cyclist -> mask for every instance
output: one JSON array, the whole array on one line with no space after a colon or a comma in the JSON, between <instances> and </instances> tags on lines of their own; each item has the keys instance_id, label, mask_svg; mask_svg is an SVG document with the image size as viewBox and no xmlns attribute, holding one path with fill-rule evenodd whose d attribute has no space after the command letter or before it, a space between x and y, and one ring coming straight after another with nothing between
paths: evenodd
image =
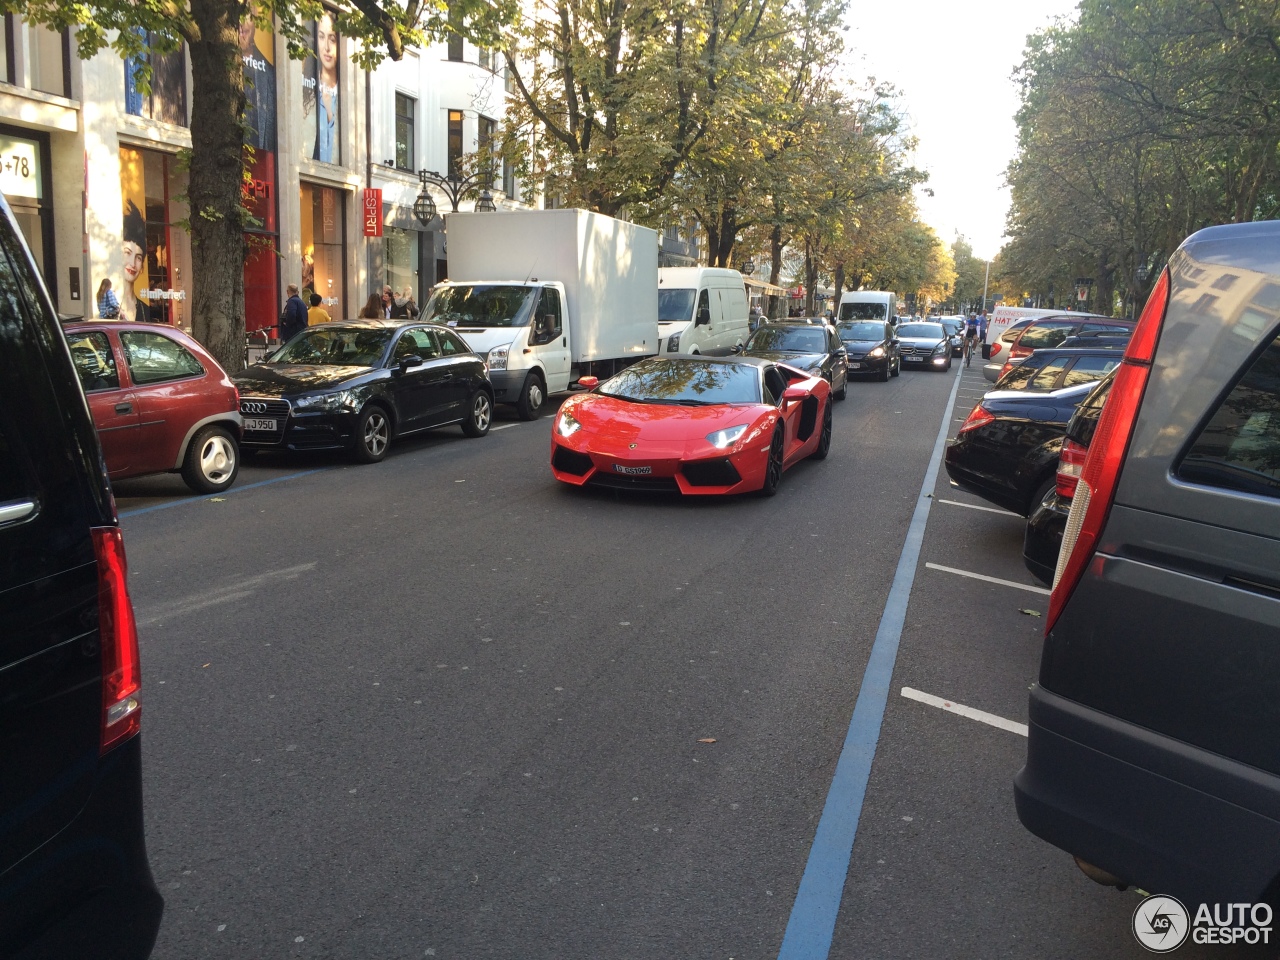
<instances>
[{"instance_id":1,"label":"cyclist","mask_svg":"<svg viewBox=\"0 0 1280 960\"><path fill-rule=\"evenodd\" d=\"M966 323L964 347L964 355L966 368L970 365L973 353L976 348L979 334L979 321L976 312L971 312Z\"/></svg>"}]
</instances>

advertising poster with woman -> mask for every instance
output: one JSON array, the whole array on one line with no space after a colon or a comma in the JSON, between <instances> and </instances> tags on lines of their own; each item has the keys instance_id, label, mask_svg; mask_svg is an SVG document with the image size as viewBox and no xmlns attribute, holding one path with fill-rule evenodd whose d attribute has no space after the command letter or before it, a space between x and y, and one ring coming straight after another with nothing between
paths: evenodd
<instances>
[{"instance_id":1,"label":"advertising poster with woman","mask_svg":"<svg viewBox=\"0 0 1280 960\"><path fill-rule=\"evenodd\" d=\"M252 16L246 16L239 25L240 50L244 68L246 104L244 116L248 166L243 195L243 204L258 223L246 229L247 251L244 272L246 330L252 331L275 325L279 312L278 298L277 155L277 95L274 34L256 24Z\"/></svg>"},{"instance_id":2,"label":"advertising poster with woman","mask_svg":"<svg viewBox=\"0 0 1280 960\"><path fill-rule=\"evenodd\" d=\"M303 155L308 158L334 164L341 163L341 106L339 96L339 36L335 28L332 15L327 12L310 25L313 53L305 59L303 67L303 124L302 135Z\"/></svg>"},{"instance_id":3,"label":"advertising poster with woman","mask_svg":"<svg viewBox=\"0 0 1280 960\"><path fill-rule=\"evenodd\" d=\"M120 319L131 321L147 321L151 319L148 301L145 296L149 288L149 272L147 268L147 227L143 211L147 208L142 157L139 152L121 148L120 156L123 203L122 230L122 269L124 282L118 294Z\"/></svg>"}]
</instances>

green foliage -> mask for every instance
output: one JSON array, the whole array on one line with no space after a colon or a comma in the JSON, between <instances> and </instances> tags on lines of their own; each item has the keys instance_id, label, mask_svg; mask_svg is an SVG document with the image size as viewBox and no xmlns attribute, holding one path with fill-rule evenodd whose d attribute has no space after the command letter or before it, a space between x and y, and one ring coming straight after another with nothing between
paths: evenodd
<instances>
[{"instance_id":1,"label":"green foliage","mask_svg":"<svg viewBox=\"0 0 1280 960\"><path fill-rule=\"evenodd\" d=\"M1280 142L1280 44L1280 4L1275 0L1083 0L1077 22L1062 22L1031 37L1018 76L1022 86L1019 153L1007 174L1014 195L1001 271L1016 287L1043 294L1055 287L1059 303L1078 275L1096 278L1095 309L1142 302L1161 264L1187 234L1208 224L1274 217L1280 210L1277 153Z\"/></svg>"}]
</instances>

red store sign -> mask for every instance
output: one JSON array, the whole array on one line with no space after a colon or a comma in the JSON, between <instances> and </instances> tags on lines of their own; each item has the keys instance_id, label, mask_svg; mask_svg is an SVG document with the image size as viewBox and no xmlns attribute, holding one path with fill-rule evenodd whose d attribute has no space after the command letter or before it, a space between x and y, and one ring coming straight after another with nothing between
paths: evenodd
<instances>
[{"instance_id":1,"label":"red store sign","mask_svg":"<svg viewBox=\"0 0 1280 960\"><path fill-rule=\"evenodd\" d=\"M383 237L382 211L382 189L366 188L363 192L363 236L368 237Z\"/></svg>"}]
</instances>

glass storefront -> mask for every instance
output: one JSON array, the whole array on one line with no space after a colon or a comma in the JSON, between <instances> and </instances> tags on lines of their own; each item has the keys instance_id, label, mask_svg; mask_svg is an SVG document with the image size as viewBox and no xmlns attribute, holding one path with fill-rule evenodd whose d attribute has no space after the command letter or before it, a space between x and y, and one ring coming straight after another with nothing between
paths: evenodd
<instances>
[{"instance_id":1,"label":"glass storefront","mask_svg":"<svg viewBox=\"0 0 1280 960\"><path fill-rule=\"evenodd\" d=\"M17 129L0 126L0 190L8 201L26 241L52 293L56 296L56 288L53 255L53 211L47 172L49 161L48 138L21 135Z\"/></svg>"},{"instance_id":2,"label":"glass storefront","mask_svg":"<svg viewBox=\"0 0 1280 960\"><path fill-rule=\"evenodd\" d=\"M256 26L250 16L240 23L239 37L246 82L245 138L248 172L244 190L244 206L257 221L257 225L246 231L247 250L244 271L245 321L247 331L276 326L281 308L278 284L279 267L278 254L279 248L277 190L277 117L275 47L273 34Z\"/></svg>"},{"instance_id":3,"label":"glass storefront","mask_svg":"<svg viewBox=\"0 0 1280 960\"><path fill-rule=\"evenodd\" d=\"M420 231L403 229L387 226L384 230L384 262L385 278L384 283L391 286L397 298L411 297L417 305L422 306L423 293L420 283Z\"/></svg>"},{"instance_id":4,"label":"glass storefront","mask_svg":"<svg viewBox=\"0 0 1280 960\"><path fill-rule=\"evenodd\" d=\"M300 189L302 262L301 267L302 298L307 302L313 292L319 294L327 311L334 319L345 318L355 314L346 310L345 269L346 258L345 231L345 193L337 189L302 183Z\"/></svg>"},{"instance_id":5,"label":"glass storefront","mask_svg":"<svg viewBox=\"0 0 1280 960\"><path fill-rule=\"evenodd\" d=\"M177 157L169 154L121 146L119 153L123 203L121 244L123 284L114 287L120 302L120 318L171 324L189 329L190 319L186 307L187 289L190 279L190 245L188 233L178 225L185 215L175 198L186 192L186 174L178 169Z\"/></svg>"}]
</instances>

